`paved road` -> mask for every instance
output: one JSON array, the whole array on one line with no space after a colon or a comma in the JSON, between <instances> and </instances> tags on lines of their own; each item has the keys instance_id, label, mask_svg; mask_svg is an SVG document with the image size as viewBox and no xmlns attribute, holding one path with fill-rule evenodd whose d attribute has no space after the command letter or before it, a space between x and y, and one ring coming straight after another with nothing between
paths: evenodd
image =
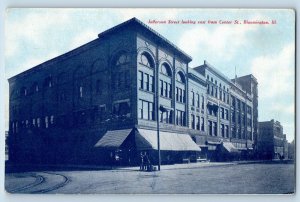
<instances>
[{"instance_id":1,"label":"paved road","mask_svg":"<svg viewBox=\"0 0 300 202\"><path fill-rule=\"evenodd\" d=\"M167 194L172 193L227 194L276 194L293 193L295 181L293 164L216 164L204 164L199 163L198 165L192 165L168 166L158 172L142 172L135 169L126 169L94 171L70 171L27 173L6 175L6 181L5 186L8 191L28 185L40 182L33 176L41 176L48 180L35 186L15 191L25 193L134 193L158 193Z\"/></svg>"}]
</instances>

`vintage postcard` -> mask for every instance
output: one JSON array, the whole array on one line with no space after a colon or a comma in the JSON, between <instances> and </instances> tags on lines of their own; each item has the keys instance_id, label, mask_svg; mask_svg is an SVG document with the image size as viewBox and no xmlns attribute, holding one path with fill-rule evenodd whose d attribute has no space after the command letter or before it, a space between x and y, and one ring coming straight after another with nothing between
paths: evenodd
<instances>
[{"instance_id":1,"label":"vintage postcard","mask_svg":"<svg viewBox=\"0 0 300 202\"><path fill-rule=\"evenodd\" d=\"M13 8L7 10L5 30L6 117L6 143L5 188L8 193L15 194L25 193L31 194L190 194L295 194L295 11L291 9L137 9L121 8L81 9Z\"/></svg>"}]
</instances>

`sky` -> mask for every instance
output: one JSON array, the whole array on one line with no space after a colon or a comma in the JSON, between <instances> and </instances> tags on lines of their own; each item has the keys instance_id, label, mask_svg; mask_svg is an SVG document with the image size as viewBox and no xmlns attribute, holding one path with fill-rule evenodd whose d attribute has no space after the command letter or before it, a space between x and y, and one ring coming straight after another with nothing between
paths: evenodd
<instances>
[{"instance_id":1,"label":"sky","mask_svg":"<svg viewBox=\"0 0 300 202\"><path fill-rule=\"evenodd\" d=\"M252 74L257 78L259 98L259 121L267 121L273 119L280 121L283 126L283 131L287 136L289 142L294 139L295 131L295 15L293 10L257 9L252 10L238 9L232 10L218 9L8 9L6 14L5 29L5 69L6 79L13 76L54 57L58 56L90 41L97 38L98 34L133 17L136 17L165 37L193 58L189 65L191 68L201 65L205 60L228 77L234 78L236 69L237 76ZM149 24L149 20L166 21L189 20L196 21L217 21L217 24ZM243 20L256 21L276 21L276 24L263 25L243 24ZM8 128L8 81L5 94L6 104L6 128ZM242 24L220 24L220 21L234 21L236 20Z\"/></svg>"}]
</instances>

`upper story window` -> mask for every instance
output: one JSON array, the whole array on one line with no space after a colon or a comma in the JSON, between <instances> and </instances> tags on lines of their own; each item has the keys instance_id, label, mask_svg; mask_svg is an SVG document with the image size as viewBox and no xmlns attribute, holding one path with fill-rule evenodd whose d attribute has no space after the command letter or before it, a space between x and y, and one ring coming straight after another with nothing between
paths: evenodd
<instances>
[{"instance_id":1,"label":"upper story window","mask_svg":"<svg viewBox=\"0 0 300 202\"><path fill-rule=\"evenodd\" d=\"M126 52L122 52L118 54L116 58L115 63L116 66L121 65L122 65L129 62L129 58L128 54L124 53Z\"/></svg>"},{"instance_id":2,"label":"upper story window","mask_svg":"<svg viewBox=\"0 0 300 202\"><path fill-rule=\"evenodd\" d=\"M100 79L99 78L96 82L96 92L100 94L101 94L102 90L101 92L102 89L101 83L102 85L102 83Z\"/></svg>"},{"instance_id":3,"label":"upper story window","mask_svg":"<svg viewBox=\"0 0 300 202\"><path fill-rule=\"evenodd\" d=\"M52 77L50 76L46 78L44 82L44 86L47 87L51 88L53 85Z\"/></svg>"},{"instance_id":4,"label":"upper story window","mask_svg":"<svg viewBox=\"0 0 300 202\"><path fill-rule=\"evenodd\" d=\"M151 68L154 68L154 62L152 58L149 53L145 52L143 54L142 52L140 59L142 61L140 61L142 64Z\"/></svg>"},{"instance_id":5,"label":"upper story window","mask_svg":"<svg viewBox=\"0 0 300 202\"><path fill-rule=\"evenodd\" d=\"M83 86L80 86L79 89L79 97L82 98L83 96Z\"/></svg>"},{"instance_id":6,"label":"upper story window","mask_svg":"<svg viewBox=\"0 0 300 202\"><path fill-rule=\"evenodd\" d=\"M33 82L35 83L32 85L32 92L38 92L39 91L39 87L37 82Z\"/></svg>"},{"instance_id":7,"label":"upper story window","mask_svg":"<svg viewBox=\"0 0 300 202\"><path fill-rule=\"evenodd\" d=\"M27 96L27 92L28 94L27 89L26 87L22 87L20 93L21 91L21 96Z\"/></svg>"},{"instance_id":8,"label":"upper story window","mask_svg":"<svg viewBox=\"0 0 300 202\"><path fill-rule=\"evenodd\" d=\"M164 63L161 65L161 73L167 76L171 77L172 76L172 72L170 66L168 64Z\"/></svg>"},{"instance_id":9,"label":"upper story window","mask_svg":"<svg viewBox=\"0 0 300 202\"><path fill-rule=\"evenodd\" d=\"M182 83L185 83L185 77L183 73L182 72L178 72L176 75L176 80Z\"/></svg>"}]
</instances>

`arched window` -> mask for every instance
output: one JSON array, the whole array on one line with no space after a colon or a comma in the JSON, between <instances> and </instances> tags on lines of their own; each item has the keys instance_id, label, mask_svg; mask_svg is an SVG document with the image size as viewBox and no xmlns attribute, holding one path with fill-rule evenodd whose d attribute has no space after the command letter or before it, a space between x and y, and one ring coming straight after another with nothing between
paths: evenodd
<instances>
[{"instance_id":1,"label":"arched window","mask_svg":"<svg viewBox=\"0 0 300 202\"><path fill-rule=\"evenodd\" d=\"M114 64L115 66L122 65L129 62L129 58L128 54L124 51L121 51L118 55L117 53L116 59L115 57Z\"/></svg>"},{"instance_id":2,"label":"arched window","mask_svg":"<svg viewBox=\"0 0 300 202\"><path fill-rule=\"evenodd\" d=\"M167 63L163 63L161 66L161 73L166 75L170 77L172 76L172 72L170 67Z\"/></svg>"},{"instance_id":3,"label":"arched window","mask_svg":"<svg viewBox=\"0 0 300 202\"><path fill-rule=\"evenodd\" d=\"M149 67L154 68L154 62L152 58L149 53L145 52L141 54L140 61L142 64Z\"/></svg>"},{"instance_id":4,"label":"arched window","mask_svg":"<svg viewBox=\"0 0 300 202\"><path fill-rule=\"evenodd\" d=\"M176 80L182 83L185 83L185 79L184 75L181 71L179 72L178 72L176 76Z\"/></svg>"}]
</instances>

